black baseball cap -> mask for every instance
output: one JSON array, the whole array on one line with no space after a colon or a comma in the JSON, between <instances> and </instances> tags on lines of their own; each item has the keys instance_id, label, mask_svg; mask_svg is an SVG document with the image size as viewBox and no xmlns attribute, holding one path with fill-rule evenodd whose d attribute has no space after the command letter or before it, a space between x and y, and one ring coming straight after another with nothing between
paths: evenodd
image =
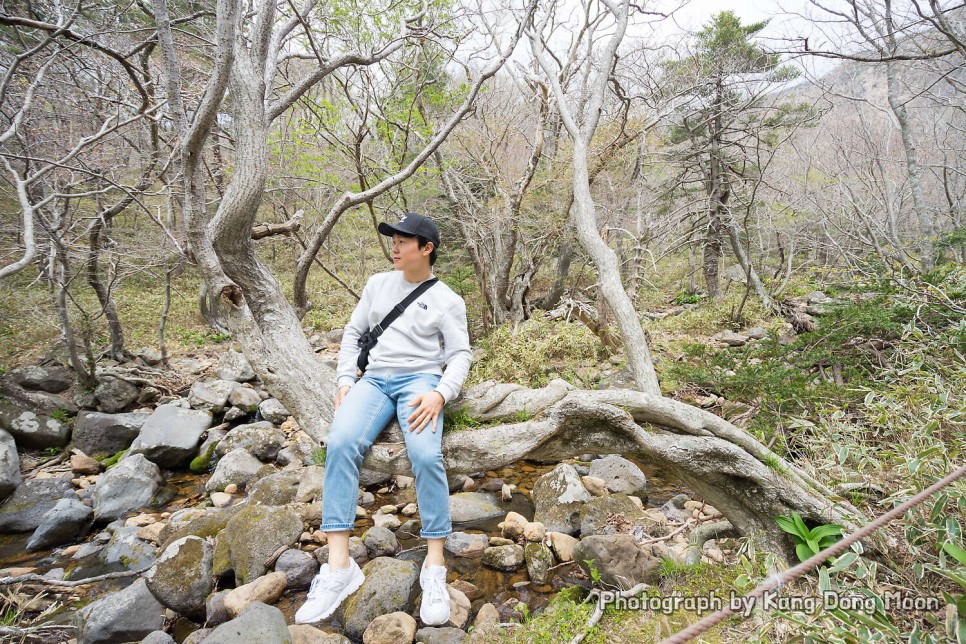
<instances>
[{"instance_id":1,"label":"black baseball cap","mask_svg":"<svg viewBox=\"0 0 966 644\"><path fill-rule=\"evenodd\" d=\"M412 212L405 212L397 222L391 224L386 222L381 222L378 226L378 230L382 235L389 236L398 233L409 235L421 236L428 240L433 242L435 248L439 248L440 244L440 237L438 229L435 223L428 217Z\"/></svg>"}]
</instances>

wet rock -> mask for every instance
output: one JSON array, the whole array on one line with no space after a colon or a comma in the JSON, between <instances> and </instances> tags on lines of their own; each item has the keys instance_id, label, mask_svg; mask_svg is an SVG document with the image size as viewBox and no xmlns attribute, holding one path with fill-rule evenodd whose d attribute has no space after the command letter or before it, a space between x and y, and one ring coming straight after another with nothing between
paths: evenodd
<instances>
[{"instance_id":1,"label":"wet rock","mask_svg":"<svg viewBox=\"0 0 966 644\"><path fill-rule=\"evenodd\" d=\"M490 493L472 492L463 492L454 494L449 497L449 504L452 523L474 523L502 515L503 512L496 497Z\"/></svg>"},{"instance_id":2,"label":"wet rock","mask_svg":"<svg viewBox=\"0 0 966 644\"><path fill-rule=\"evenodd\" d=\"M417 629L416 619L404 612L398 611L376 617L368 626L363 633L363 644L398 644L412 642Z\"/></svg>"},{"instance_id":3,"label":"wet rock","mask_svg":"<svg viewBox=\"0 0 966 644\"><path fill-rule=\"evenodd\" d=\"M260 479L251 486L249 493L249 502L264 505L282 506L294 502L300 485L301 470L288 470L275 473Z\"/></svg>"},{"instance_id":4,"label":"wet rock","mask_svg":"<svg viewBox=\"0 0 966 644\"><path fill-rule=\"evenodd\" d=\"M548 570L553 564L553 555L548 547L541 543L533 542L535 543L527 543L524 549L525 560L530 580L541 585L548 582Z\"/></svg>"},{"instance_id":5,"label":"wet rock","mask_svg":"<svg viewBox=\"0 0 966 644\"><path fill-rule=\"evenodd\" d=\"M580 529L581 538L592 535L613 534L620 532L628 532L631 526L644 524L646 517L643 511L624 494L615 494L610 496L596 498L584 505L579 513ZM618 523L610 518L615 515L624 520Z\"/></svg>"},{"instance_id":6,"label":"wet rock","mask_svg":"<svg viewBox=\"0 0 966 644\"><path fill-rule=\"evenodd\" d=\"M518 569L524 562L524 548L516 544L492 546L486 548L483 555L482 563L489 567L508 572Z\"/></svg>"},{"instance_id":7,"label":"wet rock","mask_svg":"<svg viewBox=\"0 0 966 644\"><path fill-rule=\"evenodd\" d=\"M186 466L195 456L202 434L211 426L211 416L208 412L182 408L174 403L158 406L144 423L138 436L130 447L129 454L142 454L153 462L168 469L175 469Z\"/></svg>"},{"instance_id":8,"label":"wet rock","mask_svg":"<svg viewBox=\"0 0 966 644\"><path fill-rule=\"evenodd\" d=\"M349 540L349 555L360 567L365 566L368 561L368 550L360 537L351 536ZM316 559L322 564L328 563L328 553L329 547L327 544L315 551Z\"/></svg>"},{"instance_id":9,"label":"wet rock","mask_svg":"<svg viewBox=\"0 0 966 644\"><path fill-rule=\"evenodd\" d=\"M499 525L503 537L510 539L515 539L521 536L528 522L526 518L515 512L508 512L504 520Z\"/></svg>"},{"instance_id":10,"label":"wet rock","mask_svg":"<svg viewBox=\"0 0 966 644\"><path fill-rule=\"evenodd\" d=\"M12 533L33 531L41 525L47 512L54 508L60 499L74 496L73 487L70 477L65 478L35 479L22 482L0 507L0 533Z\"/></svg>"},{"instance_id":11,"label":"wet rock","mask_svg":"<svg viewBox=\"0 0 966 644\"><path fill-rule=\"evenodd\" d=\"M290 414L281 402L274 398L270 398L261 402L258 408L262 418L276 425L280 425L285 422Z\"/></svg>"},{"instance_id":12,"label":"wet rock","mask_svg":"<svg viewBox=\"0 0 966 644\"><path fill-rule=\"evenodd\" d=\"M668 520L679 522L683 522L691 518L690 512L684 512L686 502L690 500L686 494L678 494L673 497L662 506L659 510Z\"/></svg>"},{"instance_id":13,"label":"wet rock","mask_svg":"<svg viewBox=\"0 0 966 644\"><path fill-rule=\"evenodd\" d=\"M444 548L455 556L471 558L482 557L485 550L489 545L489 541L487 535L483 534L473 534L462 532L454 532L446 537L444 544Z\"/></svg>"},{"instance_id":14,"label":"wet rock","mask_svg":"<svg viewBox=\"0 0 966 644\"><path fill-rule=\"evenodd\" d=\"M144 423L151 414L142 412L114 414L86 411L82 411L77 416L74 423L71 441L72 446L91 456L101 456L112 455L128 448L137 437Z\"/></svg>"},{"instance_id":15,"label":"wet rock","mask_svg":"<svg viewBox=\"0 0 966 644\"><path fill-rule=\"evenodd\" d=\"M239 506L224 509L214 508L188 508L177 512L173 514L159 536L160 543L165 546L177 539L190 535L206 538L215 536L222 530L230 519L243 508Z\"/></svg>"},{"instance_id":16,"label":"wet rock","mask_svg":"<svg viewBox=\"0 0 966 644\"><path fill-rule=\"evenodd\" d=\"M68 389L72 383L70 373L66 368L59 366L43 366L34 365L15 368L6 375L24 389L52 393L60 393Z\"/></svg>"},{"instance_id":17,"label":"wet rock","mask_svg":"<svg viewBox=\"0 0 966 644\"><path fill-rule=\"evenodd\" d=\"M236 618L217 627L204 639L204 644L265 644L269 643L288 644L292 641L286 624L285 617L279 609L259 602L254 602Z\"/></svg>"},{"instance_id":18,"label":"wet rock","mask_svg":"<svg viewBox=\"0 0 966 644\"><path fill-rule=\"evenodd\" d=\"M288 549L280 555L275 565L275 572L281 572L286 575L288 589L299 590L308 588L319 570L320 566L317 560L309 553L296 549Z\"/></svg>"},{"instance_id":19,"label":"wet rock","mask_svg":"<svg viewBox=\"0 0 966 644\"><path fill-rule=\"evenodd\" d=\"M0 429L0 500L4 499L12 493L22 482L22 478L20 470L20 462L15 441L12 435L4 430Z\"/></svg>"},{"instance_id":20,"label":"wet rock","mask_svg":"<svg viewBox=\"0 0 966 644\"><path fill-rule=\"evenodd\" d=\"M207 540L193 536L187 536L173 542L167 546L152 568L144 576L149 590L160 603L176 612L196 620L203 620L206 615L206 599L213 589L212 565L213 551L211 544Z\"/></svg>"},{"instance_id":21,"label":"wet rock","mask_svg":"<svg viewBox=\"0 0 966 644\"><path fill-rule=\"evenodd\" d=\"M104 548L98 553L98 557L103 563L110 564L120 563L128 569L141 569L152 565L156 562L157 549L154 545L138 537L139 527L135 526L118 526L110 530L111 536Z\"/></svg>"},{"instance_id":22,"label":"wet rock","mask_svg":"<svg viewBox=\"0 0 966 644\"><path fill-rule=\"evenodd\" d=\"M573 558L573 549L579 541L576 538L566 534L558 532L548 532L551 547L558 560L562 562L571 561Z\"/></svg>"},{"instance_id":23,"label":"wet rock","mask_svg":"<svg viewBox=\"0 0 966 644\"><path fill-rule=\"evenodd\" d=\"M7 403L0 403L0 430L4 430L10 434L21 448L30 448L43 449L49 447L62 447L68 443L70 435L70 428L58 419Z\"/></svg>"},{"instance_id":24,"label":"wet rock","mask_svg":"<svg viewBox=\"0 0 966 644\"><path fill-rule=\"evenodd\" d=\"M398 611L409 613L412 608L410 597L418 578L418 567L416 563L385 557L380 557L371 561L364 567L363 572L366 578L359 590L348 598L338 610L346 634L353 639L361 638L369 624L378 616Z\"/></svg>"},{"instance_id":25,"label":"wet rock","mask_svg":"<svg viewBox=\"0 0 966 644\"><path fill-rule=\"evenodd\" d=\"M192 385L187 399L191 408L216 414L223 412L228 405L229 396L235 388L239 386L237 382L229 380L215 379L216 380L197 381Z\"/></svg>"},{"instance_id":26,"label":"wet rock","mask_svg":"<svg viewBox=\"0 0 966 644\"><path fill-rule=\"evenodd\" d=\"M537 479L530 494L534 505L534 521L543 523L548 531L555 531L573 535L577 533L579 528L578 517L581 505L593 498L583 485L578 474L572 465L562 464Z\"/></svg>"},{"instance_id":27,"label":"wet rock","mask_svg":"<svg viewBox=\"0 0 966 644\"><path fill-rule=\"evenodd\" d=\"M386 514L380 511L376 511L371 517L376 527L378 527L389 530L395 530L402 526L399 518L393 514Z\"/></svg>"},{"instance_id":28,"label":"wet rock","mask_svg":"<svg viewBox=\"0 0 966 644\"><path fill-rule=\"evenodd\" d=\"M217 456L215 452L216 447L227 434L226 430L215 428L210 428L204 441L198 449L197 455L189 464L189 470L195 473L202 474L210 471L214 465Z\"/></svg>"},{"instance_id":29,"label":"wet rock","mask_svg":"<svg viewBox=\"0 0 966 644\"><path fill-rule=\"evenodd\" d=\"M75 616L75 623L77 627L77 640L79 644L112 644L119 642L139 641L154 631L162 629L163 623L163 607L148 590L144 579L138 579L134 583L120 591L93 602L77 612Z\"/></svg>"},{"instance_id":30,"label":"wet rock","mask_svg":"<svg viewBox=\"0 0 966 644\"><path fill-rule=\"evenodd\" d=\"M102 412L110 414L120 412L137 401L139 394L138 387L124 380L116 378L109 378L100 382L94 390L94 395L98 403L98 409Z\"/></svg>"},{"instance_id":31,"label":"wet rock","mask_svg":"<svg viewBox=\"0 0 966 644\"><path fill-rule=\"evenodd\" d=\"M464 594L470 601L474 601L478 599L482 598L483 594L479 587L462 579L457 579L450 583L450 586Z\"/></svg>"},{"instance_id":32,"label":"wet rock","mask_svg":"<svg viewBox=\"0 0 966 644\"><path fill-rule=\"evenodd\" d=\"M163 482L158 466L139 453L125 458L98 478L92 497L95 515L98 520L106 520L115 519L151 503Z\"/></svg>"},{"instance_id":33,"label":"wet rock","mask_svg":"<svg viewBox=\"0 0 966 644\"><path fill-rule=\"evenodd\" d=\"M206 490L210 492L224 490L227 485L234 484L241 488L245 487L253 480L263 464L256 458L243 449L239 447L225 455L218 463L214 471L206 484Z\"/></svg>"},{"instance_id":34,"label":"wet rock","mask_svg":"<svg viewBox=\"0 0 966 644\"><path fill-rule=\"evenodd\" d=\"M26 546L27 552L34 552L72 541L83 535L93 518L93 510L76 498L66 497L59 500L54 507L44 514L40 524L34 532Z\"/></svg>"},{"instance_id":35,"label":"wet rock","mask_svg":"<svg viewBox=\"0 0 966 644\"><path fill-rule=\"evenodd\" d=\"M224 600L225 607L229 615L233 618L243 613L246 608L254 603L273 604L279 599L286 589L287 581L285 574L281 572L273 572L258 578L250 583L240 586L227 594Z\"/></svg>"},{"instance_id":36,"label":"wet rock","mask_svg":"<svg viewBox=\"0 0 966 644\"><path fill-rule=\"evenodd\" d=\"M247 505L229 520L225 528L219 535L219 548L227 548L231 569L235 572L236 583L245 584L265 574L266 570L265 563L281 546L289 547L295 544L302 532L303 522L297 514L287 508L257 505ZM216 564L215 575L223 573Z\"/></svg>"},{"instance_id":37,"label":"wet rock","mask_svg":"<svg viewBox=\"0 0 966 644\"><path fill-rule=\"evenodd\" d=\"M221 456L236 448L243 448L260 460L267 462L274 461L285 440L284 433L269 422L263 421L256 423L241 425L232 429L217 446L216 453Z\"/></svg>"},{"instance_id":38,"label":"wet rock","mask_svg":"<svg viewBox=\"0 0 966 644\"><path fill-rule=\"evenodd\" d=\"M216 372L218 378L226 381L245 382L251 381L255 379L256 375L247 359L243 353L230 348L226 353L222 354Z\"/></svg>"},{"instance_id":39,"label":"wet rock","mask_svg":"<svg viewBox=\"0 0 966 644\"><path fill-rule=\"evenodd\" d=\"M458 644L466 639L467 633L460 628L448 627L424 627L415 633L415 642L427 644Z\"/></svg>"},{"instance_id":40,"label":"wet rock","mask_svg":"<svg viewBox=\"0 0 966 644\"><path fill-rule=\"evenodd\" d=\"M595 535L581 539L573 551L573 557L589 576L592 566L598 571L602 583L626 590L641 582L653 582L658 574L660 561L649 553L640 548L629 534L617 534L615 535Z\"/></svg>"},{"instance_id":41,"label":"wet rock","mask_svg":"<svg viewBox=\"0 0 966 644\"><path fill-rule=\"evenodd\" d=\"M378 526L374 526L365 532L362 538L371 559L383 556L392 556L399 552L400 545L394 533L386 528Z\"/></svg>"}]
</instances>

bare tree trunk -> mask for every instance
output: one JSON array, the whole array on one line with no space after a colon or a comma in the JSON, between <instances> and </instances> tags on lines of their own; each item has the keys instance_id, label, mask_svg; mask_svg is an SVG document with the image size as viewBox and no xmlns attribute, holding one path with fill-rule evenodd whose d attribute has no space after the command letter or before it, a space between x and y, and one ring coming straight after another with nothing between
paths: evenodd
<instances>
[{"instance_id":1,"label":"bare tree trunk","mask_svg":"<svg viewBox=\"0 0 966 644\"><path fill-rule=\"evenodd\" d=\"M110 352L111 358L117 361L124 361L126 357L123 330L113 299L111 289L106 287L100 277L99 258L101 247L101 233L103 229L103 219L97 219L89 231L89 244L87 260L87 273L88 283L95 292L108 324L111 341Z\"/></svg>"}]
</instances>

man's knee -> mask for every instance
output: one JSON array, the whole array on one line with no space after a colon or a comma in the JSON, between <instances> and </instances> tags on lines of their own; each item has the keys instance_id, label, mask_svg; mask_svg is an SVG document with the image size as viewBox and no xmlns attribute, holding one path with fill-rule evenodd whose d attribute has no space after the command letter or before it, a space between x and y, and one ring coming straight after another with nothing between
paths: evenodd
<instances>
[{"instance_id":1,"label":"man's knee","mask_svg":"<svg viewBox=\"0 0 966 644\"><path fill-rule=\"evenodd\" d=\"M414 473L435 468L442 465L443 459L441 452L429 446L424 447L417 447L408 449L408 454Z\"/></svg>"}]
</instances>

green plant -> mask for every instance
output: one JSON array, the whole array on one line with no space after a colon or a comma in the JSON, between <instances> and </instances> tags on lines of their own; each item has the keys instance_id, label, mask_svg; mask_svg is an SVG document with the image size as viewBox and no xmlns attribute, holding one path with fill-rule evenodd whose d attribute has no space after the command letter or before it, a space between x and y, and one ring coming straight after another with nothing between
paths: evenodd
<instances>
[{"instance_id":1,"label":"green plant","mask_svg":"<svg viewBox=\"0 0 966 644\"><path fill-rule=\"evenodd\" d=\"M311 455L311 459L313 464L319 466L324 466L326 461L326 449L321 447L312 451Z\"/></svg>"},{"instance_id":2,"label":"green plant","mask_svg":"<svg viewBox=\"0 0 966 644\"><path fill-rule=\"evenodd\" d=\"M779 516L774 519L783 531L793 536L796 541L796 556L803 562L841 539L842 531L842 526L835 524L820 525L810 529L806 525L798 513L793 511L792 517Z\"/></svg>"},{"instance_id":3,"label":"green plant","mask_svg":"<svg viewBox=\"0 0 966 644\"><path fill-rule=\"evenodd\" d=\"M594 559L587 559L582 562L586 565L590 575L592 583L598 586L601 580L601 575L597 567Z\"/></svg>"},{"instance_id":4,"label":"green plant","mask_svg":"<svg viewBox=\"0 0 966 644\"><path fill-rule=\"evenodd\" d=\"M118 463L124 456L128 450L122 450L106 459L102 462L105 468L105 470L109 469Z\"/></svg>"},{"instance_id":5,"label":"green plant","mask_svg":"<svg viewBox=\"0 0 966 644\"><path fill-rule=\"evenodd\" d=\"M56 456L63 452L63 447L55 447L53 446L51 447L44 448L44 452L50 456Z\"/></svg>"},{"instance_id":6,"label":"green plant","mask_svg":"<svg viewBox=\"0 0 966 644\"><path fill-rule=\"evenodd\" d=\"M51 418L55 419L62 423L66 423L70 422L71 418L70 413L63 409L56 409L51 414Z\"/></svg>"},{"instance_id":7,"label":"green plant","mask_svg":"<svg viewBox=\"0 0 966 644\"><path fill-rule=\"evenodd\" d=\"M699 303L702 298L698 293L692 293L685 291L679 291L673 299L673 303L678 305Z\"/></svg>"}]
</instances>

